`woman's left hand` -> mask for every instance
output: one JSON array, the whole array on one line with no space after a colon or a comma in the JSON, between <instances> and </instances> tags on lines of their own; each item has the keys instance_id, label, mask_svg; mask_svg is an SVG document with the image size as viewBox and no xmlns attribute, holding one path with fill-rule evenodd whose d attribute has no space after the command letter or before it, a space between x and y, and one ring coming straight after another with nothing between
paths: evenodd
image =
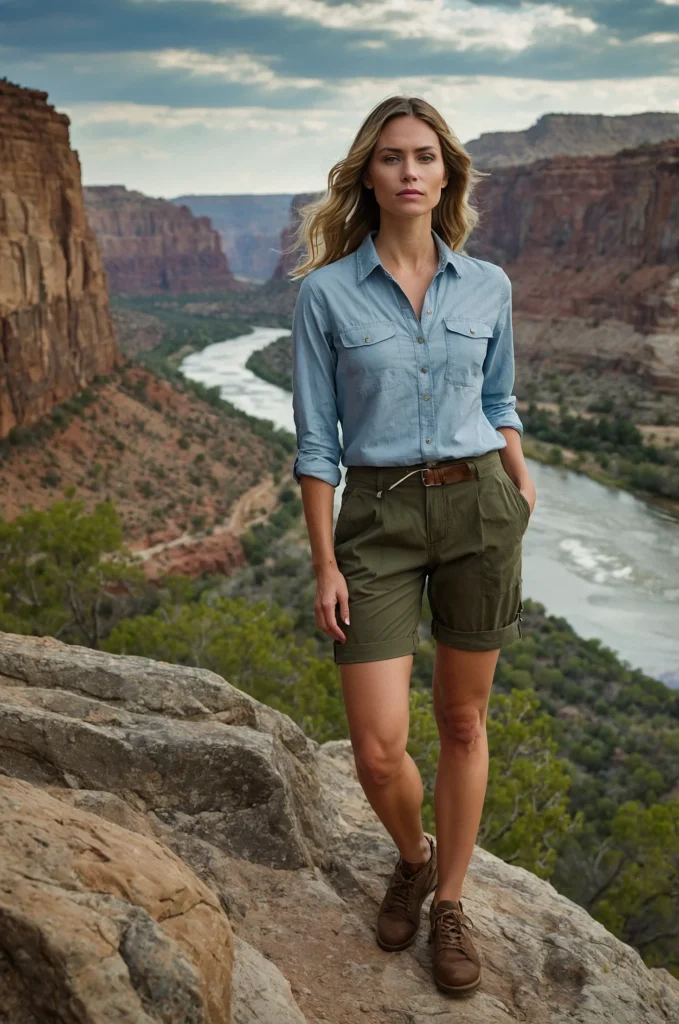
<instances>
[{"instance_id":1,"label":"woman's left hand","mask_svg":"<svg viewBox=\"0 0 679 1024\"><path fill-rule=\"evenodd\" d=\"M530 507L531 516L532 514L536 499L536 489L530 476L526 475L521 478L517 485L521 493L527 501Z\"/></svg>"}]
</instances>

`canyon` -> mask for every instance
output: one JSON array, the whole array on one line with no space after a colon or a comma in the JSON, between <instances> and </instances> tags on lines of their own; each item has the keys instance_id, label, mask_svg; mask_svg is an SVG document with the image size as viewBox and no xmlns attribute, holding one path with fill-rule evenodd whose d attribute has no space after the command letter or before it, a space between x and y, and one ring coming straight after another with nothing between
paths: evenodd
<instances>
[{"instance_id":1,"label":"canyon","mask_svg":"<svg viewBox=\"0 0 679 1024\"><path fill-rule=\"evenodd\" d=\"M84 192L87 215L98 242L107 274L110 293L137 295L160 293L196 293L237 291L240 287L233 274L223 251L220 236L207 217L195 217L187 206L178 206L168 200L153 198L120 185L85 187Z\"/></svg>"},{"instance_id":2,"label":"canyon","mask_svg":"<svg viewBox=\"0 0 679 1024\"><path fill-rule=\"evenodd\" d=\"M109 309L106 279L97 245L86 216L81 189L81 169L78 157L69 144L69 119L47 103L47 94L0 81L0 438L6 437L12 429L36 423L55 405L85 388L96 376L108 374L120 361Z\"/></svg>"}]
</instances>

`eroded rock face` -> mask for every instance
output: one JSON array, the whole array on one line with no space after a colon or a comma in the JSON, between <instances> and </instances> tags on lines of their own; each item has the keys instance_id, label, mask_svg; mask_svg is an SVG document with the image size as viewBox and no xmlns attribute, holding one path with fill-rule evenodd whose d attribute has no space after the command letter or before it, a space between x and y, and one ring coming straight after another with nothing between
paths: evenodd
<instances>
[{"instance_id":1,"label":"eroded rock face","mask_svg":"<svg viewBox=\"0 0 679 1024\"><path fill-rule=\"evenodd\" d=\"M140 657L111 655L45 638L30 638L4 633L0 645L0 771L33 783L111 793L155 823L159 834L182 833L202 838L229 854L277 867L300 867L323 853L324 833L318 798L319 786L313 745L288 717L274 712L205 669L182 668Z\"/></svg>"},{"instance_id":2,"label":"eroded rock face","mask_svg":"<svg viewBox=\"0 0 679 1024\"><path fill-rule=\"evenodd\" d=\"M14 426L33 424L57 404L85 387L96 375L109 373L119 361L109 309L105 278L99 253L84 212L79 159L69 143L69 119L46 102L48 94L0 82L0 437L5 437Z\"/></svg>"},{"instance_id":3,"label":"eroded rock face","mask_svg":"<svg viewBox=\"0 0 679 1024\"><path fill-rule=\"evenodd\" d=\"M4 1017L8 1004L3 998L2 1018L11 1021L56 1019L89 1024L166 1022L170 1024L229 1024L234 939L231 928L215 894L167 848L149 838L132 833L93 814L70 807L37 787L0 775L0 948L5 969L0 972L12 1016Z\"/></svg>"},{"instance_id":4,"label":"eroded rock face","mask_svg":"<svg viewBox=\"0 0 679 1024\"><path fill-rule=\"evenodd\" d=\"M236 935L232 1006L234 1024L395 1024L431 1024L431 1020L459 1019L461 1024L674 1024L679 1018L679 984L666 971L647 969L638 955L550 885L476 847L463 893L464 908L473 921L484 972L482 988L461 1006L437 991L432 979L425 902L420 933L414 946L398 955L380 950L375 941L375 915L397 855L392 842L368 805L356 778L348 741L314 745L285 717L257 703L212 673L125 656L111 656L45 639L0 634L0 771L38 786L60 801L65 822L77 812L125 830L131 849L145 840L170 849L216 896ZM110 870L97 854L85 847L80 859L92 873ZM0 984L9 976L0 929ZM16 1015L11 1024L35 1024L32 1018Z\"/></svg>"},{"instance_id":5,"label":"eroded rock face","mask_svg":"<svg viewBox=\"0 0 679 1024\"><path fill-rule=\"evenodd\" d=\"M222 249L221 238L207 217L195 217L187 206L178 206L167 200L154 198L116 185L85 188L85 199L88 218L98 240L112 293L142 294L163 293L196 293L239 290Z\"/></svg>"}]
</instances>

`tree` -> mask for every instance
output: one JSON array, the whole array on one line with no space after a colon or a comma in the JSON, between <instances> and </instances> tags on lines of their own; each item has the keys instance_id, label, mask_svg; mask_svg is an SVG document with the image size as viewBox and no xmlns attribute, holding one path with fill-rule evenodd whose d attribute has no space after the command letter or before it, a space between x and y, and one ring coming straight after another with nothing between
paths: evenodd
<instances>
[{"instance_id":1,"label":"tree","mask_svg":"<svg viewBox=\"0 0 679 1024\"><path fill-rule=\"evenodd\" d=\"M598 884L586 904L587 909L614 934L637 948L649 966L666 966L679 978L679 919L677 913L679 902L679 799L672 798L665 802L646 807L638 801L629 801L619 807L613 821L610 835L604 840L594 866Z\"/></svg>"},{"instance_id":2,"label":"tree","mask_svg":"<svg viewBox=\"0 0 679 1024\"><path fill-rule=\"evenodd\" d=\"M0 628L10 632L38 635L49 635L67 642L78 643L95 648L99 647L112 600L116 595L132 596L146 584L143 572L123 547L121 526L114 505L110 502L99 503L91 514L87 514L83 503L68 496L66 500L54 502L46 511L30 509L9 522L0 519Z\"/></svg>"}]
</instances>

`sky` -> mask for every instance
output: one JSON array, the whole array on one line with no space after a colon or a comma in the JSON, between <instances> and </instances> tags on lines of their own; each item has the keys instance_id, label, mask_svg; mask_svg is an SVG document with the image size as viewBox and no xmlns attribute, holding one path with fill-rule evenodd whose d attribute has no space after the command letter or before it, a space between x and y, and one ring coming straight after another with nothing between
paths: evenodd
<instances>
[{"instance_id":1,"label":"sky","mask_svg":"<svg viewBox=\"0 0 679 1024\"><path fill-rule=\"evenodd\" d=\"M374 104L396 93L418 94L436 106L463 144L485 132L526 129L543 114L555 112L625 114L654 110L679 112L679 0L534 0L120 0L0 0L0 77L49 92L49 101L71 118L71 139L81 158L84 184L119 184L165 198L187 193L254 194L323 191L331 165L344 155L360 123Z\"/></svg>"}]
</instances>

